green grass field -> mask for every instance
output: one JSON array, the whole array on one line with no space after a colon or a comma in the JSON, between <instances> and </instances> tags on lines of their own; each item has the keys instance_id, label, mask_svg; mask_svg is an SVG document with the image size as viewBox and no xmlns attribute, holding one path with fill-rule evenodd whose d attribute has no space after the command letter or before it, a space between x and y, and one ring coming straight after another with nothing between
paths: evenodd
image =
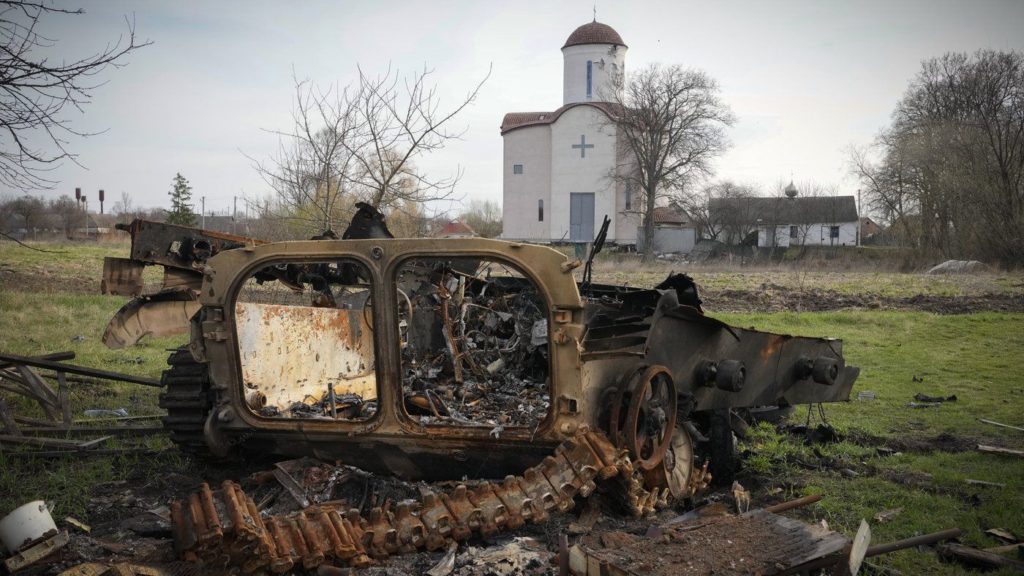
<instances>
[{"instance_id":1,"label":"green grass field","mask_svg":"<svg viewBox=\"0 0 1024 576\"><path fill-rule=\"evenodd\" d=\"M755 502L780 489L785 497L820 492L824 500L797 513L809 520L826 520L831 527L852 535L862 517L871 523L876 543L958 526L964 530L966 543L982 547L1001 544L983 533L988 528L1004 528L1024 537L1024 459L978 453L973 448L978 442L1024 449L1024 433L980 423L978 417L1024 426L1024 383L1016 364L1024 355L1024 314L992 313L941 315L912 311L851 310L819 313L714 314L729 323L800 335L843 338L847 361L863 370L853 392L873 391L876 399L828 405L826 415L846 439L835 444L805 446L800 439L761 424L740 446L745 452L745 468L740 478L754 493ZM100 341L105 324L126 299L89 293L86 281L97 283L104 255L126 256L127 245L46 247L65 251L60 255L42 254L0 241L0 351L27 354L72 350L83 365L155 377L162 371L167 349L182 343L184 338L149 340L127 350L108 351ZM0 514L28 500L41 498L55 502L54 516L73 515L83 520L90 486L172 466L187 469L192 465L172 449L156 457L101 458L54 462L33 462L0 453ZM1021 292L1021 275L993 274L971 279L900 274L764 272L720 273L700 271L697 280L717 289L732 287L755 290L762 284L815 285L843 291L869 290L896 296L927 294L968 296L1000 291ZM131 414L157 414L157 390L130 385L86 386L72 394L76 414L87 408L127 408ZM960 574L961 567L939 562L933 553L910 550L874 559L907 574ZM598 270L596 279L603 282L656 283L669 272L657 267L647 270ZM938 408L915 409L908 406L916 392L959 398ZM902 511L883 524L872 519L875 513L902 507ZM980 487L966 483L967 478L1007 484L1005 488ZM52 290L38 289L39 278L56 278ZM153 448L170 448L167 441L159 437L147 441ZM802 408L793 419L802 422L807 412ZM34 409L20 402L17 411Z\"/></svg>"}]
</instances>

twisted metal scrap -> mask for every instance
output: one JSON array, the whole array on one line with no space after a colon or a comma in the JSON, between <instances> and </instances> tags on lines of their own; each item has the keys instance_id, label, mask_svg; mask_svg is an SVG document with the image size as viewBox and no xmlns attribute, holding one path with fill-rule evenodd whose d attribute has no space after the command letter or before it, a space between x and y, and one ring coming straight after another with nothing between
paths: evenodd
<instances>
[{"instance_id":1,"label":"twisted metal scrap","mask_svg":"<svg viewBox=\"0 0 1024 576\"><path fill-rule=\"evenodd\" d=\"M394 513L374 507L365 519L355 508L346 512L332 506L316 506L284 516L261 517L254 503L235 483L226 480L217 492L204 483L189 499L172 504L171 511L175 548L184 559L203 563L214 568L236 567L246 574L267 573L282 574L299 565L309 571L325 563L363 567L394 554L414 552L419 549L436 550L476 534L485 536L504 530L513 530L528 522L543 523L554 510L565 512L572 509L574 496L588 497L596 488L595 480L616 479L625 503L636 516L648 515L666 502L668 490L646 491L625 450L617 449L602 433L584 429L556 448L555 453L519 476L507 476L502 483L484 482L472 489L459 484L450 495L425 491L419 501L407 500L398 504Z\"/></svg>"}]
</instances>

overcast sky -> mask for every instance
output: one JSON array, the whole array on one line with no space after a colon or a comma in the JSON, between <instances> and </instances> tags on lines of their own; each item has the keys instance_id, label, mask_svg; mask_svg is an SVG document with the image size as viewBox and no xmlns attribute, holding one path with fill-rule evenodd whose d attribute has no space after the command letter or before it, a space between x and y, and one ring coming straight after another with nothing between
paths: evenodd
<instances>
[{"instance_id":1,"label":"overcast sky","mask_svg":"<svg viewBox=\"0 0 1024 576\"><path fill-rule=\"evenodd\" d=\"M43 31L60 41L60 51L70 56L96 50L126 31L125 14L135 18L137 34L153 44L130 55L126 67L108 72L83 116L74 118L76 129L105 133L70 143L85 169L69 164L52 174L62 184L42 196L52 198L81 186L95 208L96 189L105 188L109 207L125 190L142 206L167 206L172 177L179 171L191 181L195 197L206 196L207 210L229 211L234 196L260 196L268 191L244 154L264 159L276 149L277 139L260 129L288 129L293 91L292 72L320 83L352 83L358 64L370 72L382 71L390 64L404 72L433 67L443 102L455 103L494 66L476 104L458 119L467 130L463 139L416 163L436 176L464 169L458 192L461 197L501 201L502 140L498 130L504 112L553 110L562 104L562 43L577 26L592 20L593 1L391 1L383 2L90 2L65 4L85 7L85 16L48 16ZM614 27L628 45L626 72L652 62L675 63L705 70L720 82L722 95L739 119L730 133L733 147L717 164L717 176L760 185L767 192L779 179L839 184L841 192L855 194L857 184L845 174L849 145L867 144L884 124L922 60L951 51L1024 50L1024 0L986 1L718 1L610 2L597 3L597 19Z\"/></svg>"}]
</instances>

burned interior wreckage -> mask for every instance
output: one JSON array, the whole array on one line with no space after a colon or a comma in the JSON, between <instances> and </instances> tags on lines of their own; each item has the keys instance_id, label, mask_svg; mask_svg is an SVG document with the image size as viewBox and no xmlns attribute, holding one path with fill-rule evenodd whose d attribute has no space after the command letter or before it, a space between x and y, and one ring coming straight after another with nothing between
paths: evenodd
<instances>
[{"instance_id":1,"label":"burned interior wreckage","mask_svg":"<svg viewBox=\"0 0 1024 576\"><path fill-rule=\"evenodd\" d=\"M297 564L312 568L328 559L357 565L395 552L443 547L446 541L542 521L549 511L571 509L574 496L588 496L599 480L617 478L625 504L636 515L672 499L685 499L732 466L731 416L736 409L846 401L859 370L844 364L841 341L774 334L730 326L703 313L696 285L686 274L673 274L654 289L614 286L577 282L573 271L582 264L549 247L484 239L395 239L388 231L381 213L362 204L344 237L276 243L139 220L125 227L133 237L130 259L106 259L102 289L107 293L135 296L112 320L103 338L110 347L124 347L147 335L192 331L189 344L171 355L160 402L167 414L163 422L183 451L214 458L246 454L310 456L412 480L464 480L453 494L433 494L361 517L348 511L314 507L289 518L262 518L235 484L201 491L172 509L176 545L186 557L245 565L247 571L282 572ZM151 265L164 266L163 285L155 291L144 287L142 270Z\"/></svg>"}]
</instances>

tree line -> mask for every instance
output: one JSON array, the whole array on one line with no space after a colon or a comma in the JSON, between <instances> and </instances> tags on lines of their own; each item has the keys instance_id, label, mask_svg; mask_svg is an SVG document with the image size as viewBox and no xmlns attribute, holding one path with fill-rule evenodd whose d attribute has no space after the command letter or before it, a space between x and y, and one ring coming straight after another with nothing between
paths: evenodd
<instances>
[{"instance_id":1,"label":"tree line","mask_svg":"<svg viewBox=\"0 0 1024 576\"><path fill-rule=\"evenodd\" d=\"M925 61L894 110L892 120L869 147L852 150L851 168L861 183L866 207L881 217L910 247L952 258L970 258L997 262L1011 268L1024 265L1024 54L986 50L973 54L953 53Z\"/></svg>"}]
</instances>

